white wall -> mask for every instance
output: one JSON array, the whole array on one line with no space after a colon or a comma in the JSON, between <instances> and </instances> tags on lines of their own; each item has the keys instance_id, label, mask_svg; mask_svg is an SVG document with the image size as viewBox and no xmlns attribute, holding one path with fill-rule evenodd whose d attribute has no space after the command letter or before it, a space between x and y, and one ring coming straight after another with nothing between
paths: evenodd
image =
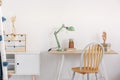
<instances>
[{"instance_id":1,"label":"white wall","mask_svg":"<svg viewBox=\"0 0 120 80\"><path fill-rule=\"evenodd\" d=\"M72 32L68 32L64 30L59 33L60 42L66 46L67 46L67 42L69 38L73 38L75 42L75 47L78 48L83 48L83 46L89 42L94 41L98 41L102 42L101 37L101 35L102 31L106 31L108 36L107 41L107 42L112 44L112 48L116 50L116 51L120 51L120 37L119 39L120 33L119 29L120 23L120 1L118 0L4 0L2 8L3 10L3 14L6 18L7 16L7 20L4 24L6 33L10 33L11 32L11 28L10 17L16 15L17 19L15 24L17 33L26 33L27 35L27 50L30 51L36 52L45 51L52 47L56 47L56 43L54 37L53 32L59 28L63 23L67 26L71 26L71 25L75 27L76 31ZM120 74L119 69L118 67L116 71L110 73L117 73L118 76ZM110 76L113 75L112 79L110 80L115 80L115 78L116 74L110 74ZM110 62L114 64L114 61L114 60L110 59L111 60ZM114 58L116 59L115 61L119 61L120 59L118 58ZM114 67L109 68L113 70ZM115 66L120 66L119 64Z\"/></svg>"},{"instance_id":2,"label":"white wall","mask_svg":"<svg viewBox=\"0 0 120 80\"><path fill-rule=\"evenodd\" d=\"M86 43L90 41L96 40L100 40L102 31L106 31L108 33L108 37L107 42L109 42L113 45L111 46L118 51L120 51L119 47L120 45L119 46L120 37L119 39L120 34L119 34L120 18L120 4L119 6L120 2L117 0L99 0L101 1L93 0L49 0L51 1L45 0L30 0L32 1L27 0L21 1L23 0L11 0L13 1L6 0L3 4L3 14L6 18L7 16L7 22L4 23L9 29L6 30L6 33L9 33L11 31L10 18L12 16L16 15L17 19L15 24L17 33L26 33L27 35L27 49L31 51L35 51L39 52L45 50L46 50L51 47L55 47L56 45L54 37L53 32L64 24L67 26L71 26L71 25L75 27L76 31L72 32L63 31L59 34L60 42L65 42L62 40L66 40L70 37L75 39L76 47L78 48L82 48L82 46ZM65 36L60 36L63 34Z\"/></svg>"}]
</instances>

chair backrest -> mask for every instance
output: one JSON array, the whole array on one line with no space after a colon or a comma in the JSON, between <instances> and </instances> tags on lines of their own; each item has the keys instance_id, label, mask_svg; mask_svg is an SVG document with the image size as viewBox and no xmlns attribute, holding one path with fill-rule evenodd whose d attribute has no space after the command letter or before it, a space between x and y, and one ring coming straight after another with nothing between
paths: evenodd
<instances>
[{"instance_id":1,"label":"chair backrest","mask_svg":"<svg viewBox=\"0 0 120 80\"><path fill-rule=\"evenodd\" d=\"M101 44L97 43L91 43L87 45L82 52L81 59L82 59L80 64L82 68L83 70L83 68L86 69L91 69L98 70L100 62L101 62L103 56L104 50L103 46Z\"/></svg>"}]
</instances>

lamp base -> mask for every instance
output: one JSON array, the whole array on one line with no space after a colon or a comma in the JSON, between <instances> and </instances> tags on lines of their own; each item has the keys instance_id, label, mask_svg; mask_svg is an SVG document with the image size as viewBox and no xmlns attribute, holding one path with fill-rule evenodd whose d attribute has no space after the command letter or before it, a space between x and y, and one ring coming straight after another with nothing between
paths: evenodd
<instances>
[{"instance_id":1,"label":"lamp base","mask_svg":"<svg viewBox=\"0 0 120 80\"><path fill-rule=\"evenodd\" d=\"M61 48L57 48L56 51L63 51L63 49Z\"/></svg>"}]
</instances>

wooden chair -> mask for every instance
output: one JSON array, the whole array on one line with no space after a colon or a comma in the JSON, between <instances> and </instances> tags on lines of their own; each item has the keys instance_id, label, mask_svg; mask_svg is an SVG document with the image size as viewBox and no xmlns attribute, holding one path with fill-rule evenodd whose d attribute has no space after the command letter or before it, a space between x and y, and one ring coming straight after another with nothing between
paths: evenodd
<instances>
[{"instance_id":1,"label":"wooden chair","mask_svg":"<svg viewBox=\"0 0 120 80\"><path fill-rule=\"evenodd\" d=\"M96 79L97 80L97 74L99 70L99 65L102 59L104 51L104 49L102 45L98 43L91 43L87 45L82 52L81 57L80 63L80 67L76 67L72 68L73 73L72 80L74 80L75 73L78 73L83 75L83 79L84 77L84 75L87 74L87 80L89 80L89 74L91 73L95 73Z\"/></svg>"}]
</instances>

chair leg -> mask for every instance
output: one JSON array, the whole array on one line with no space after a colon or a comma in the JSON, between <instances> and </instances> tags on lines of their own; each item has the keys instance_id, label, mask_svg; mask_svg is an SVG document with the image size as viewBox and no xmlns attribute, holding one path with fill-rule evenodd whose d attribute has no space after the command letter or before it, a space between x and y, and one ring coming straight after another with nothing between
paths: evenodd
<instances>
[{"instance_id":1,"label":"chair leg","mask_svg":"<svg viewBox=\"0 0 120 80\"><path fill-rule=\"evenodd\" d=\"M95 73L96 80L98 80L97 75L97 73Z\"/></svg>"},{"instance_id":2,"label":"chair leg","mask_svg":"<svg viewBox=\"0 0 120 80\"><path fill-rule=\"evenodd\" d=\"M73 71L72 80L74 80L75 75L75 71L74 73Z\"/></svg>"},{"instance_id":3,"label":"chair leg","mask_svg":"<svg viewBox=\"0 0 120 80\"><path fill-rule=\"evenodd\" d=\"M87 74L87 80L89 80L89 74Z\"/></svg>"},{"instance_id":4,"label":"chair leg","mask_svg":"<svg viewBox=\"0 0 120 80\"><path fill-rule=\"evenodd\" d=\"M84 80L84 73L82 76L82 80Z\"/></svg>"}]
</instances>

